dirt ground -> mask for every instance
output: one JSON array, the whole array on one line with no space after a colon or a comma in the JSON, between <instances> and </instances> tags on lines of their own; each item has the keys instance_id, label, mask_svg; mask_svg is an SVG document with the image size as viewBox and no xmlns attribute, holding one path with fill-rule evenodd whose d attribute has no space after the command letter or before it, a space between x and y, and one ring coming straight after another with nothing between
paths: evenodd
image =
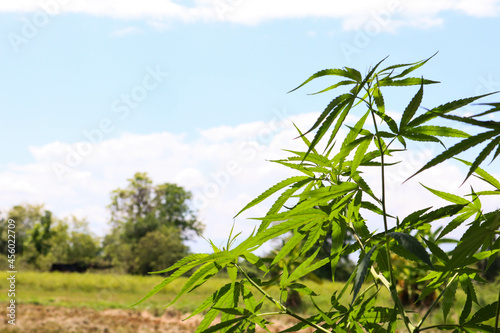
<instances>
[{"instance_id":1,"label":"dirt ground","mask_svg":"<svg viewBox=\"0 0 500 333\"><path fill-rule=\"evenodd\" d=\"M120 309L111 309L99 311L85 308L71 308L25 304L20 304L16 310L16 326L8 324L6 319L0 321L0 332L27 332L40 333L65 332L78 333L83 332L116 333L144 333L157 332L180 333L195 332L197 326L202 319L202 316L195 316L186 321L181 321L188 316L176 311L167 311L161 315L156 316L147 311L143 311ZM273 330L277 332L290 326L294 322L284 323L278 323L274 320ZM1 307L0 312L2 319L6 317L6 307ZM312 330L303 330L303 332L312 332Z\"/></svg>"}]
</instances>

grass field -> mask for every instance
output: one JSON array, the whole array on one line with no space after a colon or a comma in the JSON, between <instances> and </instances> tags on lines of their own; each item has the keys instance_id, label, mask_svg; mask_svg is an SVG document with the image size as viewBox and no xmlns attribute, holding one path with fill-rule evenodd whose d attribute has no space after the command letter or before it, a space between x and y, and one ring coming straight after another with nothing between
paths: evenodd
<instances>
[{"instance_id":1,"label":"grass field","mask_svg":"<svg viewBox=\"0 0 500 333\"><path fill-rule=\"evenodd\" d=\"M87 307L98 310L113 308L128 308L132 304L138 301L143 297L156 285L164 279L158 276L140 276L86 273L82 274L74 273L18 272L16 284L18 302L23 303L72 307ZM181 298L173 307L182 312L191 312L217 289L230 282L226 278L213 278L191 293ZM187 278L180 278L169 285L157 294L134 308L142 310L146 309L157 312L163 309L176 295L185 282ZM331 291L340 289L342 285L329 282L322 283L308 282L313 290L321 296L316 298L317 304L328 306L330 301L328 295ZM7 302L7 286L6 273L0 273L1 289L0 302ZM270 289L271 294L278 295L278 289Z\"/></svg>"},{"instance_id":2,"label":"grass field","mask_svg":"<svg viewBox=\"0 0 500 333\"><path fill-rule=\"evenodd\" d=\"M103 311L109 309L121 309L139 312L146 310L154 316L161 316L165 311L165 306L173 299L184 283L186 279L180 279L175 281L156 295L132 309L130 305L138 301L157 284L164 279L158 276L139 276L85 273L86 274L67 273L18 272L16 282L16 301L20 304L47 307L82 308L98 311ZM191 312L219 287L229 282L226 278L213 278L193 292L181 298L172 308L179 313L187 313ZM333 291L341 289L342 285L338 283L326 282L319 284L308 280L307 284L320 296L315 298L315 302L324 309L328 310L330 306L330 296ZM477 286L477 292L480 302L484 304L494 301L500 287L497 283L486 286ZM465 300L463 293L459 289L456 302L448 318L448 323L457 321ZM8 301L7 290L7 274L2 272L0 276L0 302L5 305ZM442 320L441 310L437 309L428 319L428 325ZM314 315L315 309L305 297L306 305L299 311ZM381 301L389 306L390 302L387 294L382 294ZM278 295L278 289L269 289L270 294ZM267 310L276 310L267 302ZM346 294L345 304L349 302L350 295Z\"/></svg>"}]
</instances>

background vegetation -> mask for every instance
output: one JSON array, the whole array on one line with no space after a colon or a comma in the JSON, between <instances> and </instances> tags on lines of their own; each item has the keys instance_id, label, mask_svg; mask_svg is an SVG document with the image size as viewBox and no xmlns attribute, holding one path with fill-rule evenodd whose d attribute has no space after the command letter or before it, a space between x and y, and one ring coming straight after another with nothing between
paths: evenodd
<instances>
[{"instance_id":1,"label":"background vegetation","mask_svg":"<svg viewBox=\"0 0 500 333\"><path fill-rule=\"evenodd\" d=\"M0 250L2 267L7 267L7 220L11 219L16 221L16 264L19 270L32 270L49 271L54 263L63 264L75 264L83 270L105 268L113 272L137 274L143 274L169 266L187 254L189 250L184 241L202 233L203 226L189 206L191 193L176 185L169 183L153 186L152 182L145 173L136 173L125 189L117 189L111 193L111 202L109 206L111 232L103 238L98 237L90 232L87 221L72 217L58 218L41 205L22 204L13 207L3 214L0 223Z\"/></svg>"}]
</instances>

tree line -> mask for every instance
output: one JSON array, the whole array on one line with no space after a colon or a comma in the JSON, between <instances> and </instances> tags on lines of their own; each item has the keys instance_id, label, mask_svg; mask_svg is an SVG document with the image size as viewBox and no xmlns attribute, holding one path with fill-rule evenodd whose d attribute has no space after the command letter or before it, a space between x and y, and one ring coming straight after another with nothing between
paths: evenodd
<instances>
[{"instance_id":1,"label":"tree line","mask_svg":"<svg viewBox=\"0 0 500 333\"><path fill-rule=\"evenodd\" d=\"M87 219L80 219L73 216L61 218L57 217L43 205L23 204L14 206L1 214L0 221L0 248L1 260L7 267L7 222L10 218L16 222L16 265L20 268L43 270L49 270L54 263L72 264L77 263L86 267L113 267L113 271L135 274L146 274L169 266L189 253L189 249L184 242L202 233L203 227L196 214L188 205L193 195L178 185L168 183L155 185L146 173L136 173L124 189L119 188L111 192L111 202L107 207L110 213L110 232L103 237L99 237L90 231Z\"/></svg>"}]
</instances>

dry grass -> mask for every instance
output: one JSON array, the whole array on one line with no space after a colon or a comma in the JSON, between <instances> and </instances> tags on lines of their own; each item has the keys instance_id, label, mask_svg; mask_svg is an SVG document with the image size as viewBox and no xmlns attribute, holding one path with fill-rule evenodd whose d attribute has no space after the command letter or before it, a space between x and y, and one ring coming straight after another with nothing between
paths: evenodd
<instances>
[{"instance_id":1,"label":"dry grass","mask_svg":"<svg viewBox=\"0 0 500 333\"><path fill-rule=\"evenodd\" d=\"M79 333L88 332L117 333L193 333L202 319L201 315L197 315L185 321L182 320L187 316L176 310L165 311L160 315L155 315L145 310L108 309L99 311L94 309L84 308L72 308L26 304L21 304L17 310L18 316L15 327L2 321L0 325L0 332L46 333L63 332ZM282 317L277 320L272 320L276 323L271 327L271 332L278 332L294 324L294 321L286 317ZM0 310L0 315L5 318L7 308L3 305ZM314 330L303 330L303 332L311 332ZM257 330L258 333L264 330Z\"/></svg>"}]
</instances>

